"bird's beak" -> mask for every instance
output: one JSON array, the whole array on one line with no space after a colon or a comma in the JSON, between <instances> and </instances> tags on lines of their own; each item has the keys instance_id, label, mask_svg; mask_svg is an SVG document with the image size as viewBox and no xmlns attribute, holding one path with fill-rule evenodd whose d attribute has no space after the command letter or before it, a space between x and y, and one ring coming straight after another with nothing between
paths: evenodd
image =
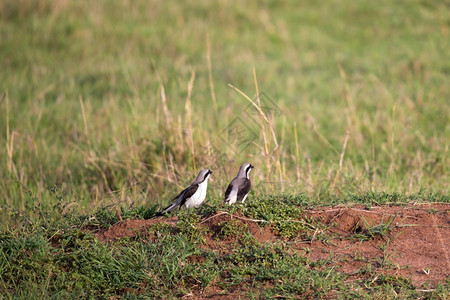
<instances>
[{"instance_id":1,"label":"bird's beak","mask_svg":"<svg viewBox=\"0 0 450 300\"><path fill-rule=\"evenodd\" d=\"M252 165L249 166L253 169L255 167Z\"/></svg>"},{"instance_id":2,"label":"bird's beak","mask_svg":"<svg viewBox=\"0 0 450 300\"><path fill-rule=\"evenodd\" d=\"M212 174L213 173L210 169L209 172L209 174Z\"/></svg>"}]
</instances>

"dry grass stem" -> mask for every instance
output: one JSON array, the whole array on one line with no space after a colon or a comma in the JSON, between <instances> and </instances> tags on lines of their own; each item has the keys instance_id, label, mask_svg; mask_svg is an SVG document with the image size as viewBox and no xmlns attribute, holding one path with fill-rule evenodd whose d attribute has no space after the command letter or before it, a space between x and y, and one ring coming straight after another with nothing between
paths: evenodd
<instances>
[{"instance_id":1,"label":"dry grass stem","mask_svg":"<svg viewBox=\"0 0 450 300\"><path fill-rule=\"evenodd\" d=\"M191 100L192 90L194 85L195 79L195 72L193 71L192 70L190 79L188 83L188 91L185 108L187 113L188 123L189 127L189 131L188 135L189 137L191 147L192 161L194 172L197 172L196 168L195 155L194 135L192 123L192 115Z\"/></svg>"}]
</instances>

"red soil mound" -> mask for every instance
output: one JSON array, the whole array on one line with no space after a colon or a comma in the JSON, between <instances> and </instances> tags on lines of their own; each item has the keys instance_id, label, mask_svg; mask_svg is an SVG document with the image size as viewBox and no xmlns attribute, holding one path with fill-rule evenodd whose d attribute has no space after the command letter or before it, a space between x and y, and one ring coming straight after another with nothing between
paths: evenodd
<instances>
[{"instance_id":1,"label":"red soil mound","mask_svg":"<svg viewBox=\"0 0 450 300\"><path fill-rule=\"evenodd\" d=\"M309 250L308 257L315 260L329 258L331 250L333 252L336 265L340 266L340 270L350 275L357 277L361 276L357 271L369 264L383 273L390 275L397 275L407 278L411 277L412 283L418 287L427 281L433 285L446 279L450 274L449 246L450 242L450 220L449 216L450 204L425 204L404 207L400 206L393 206L375 207L368 210L358 207L325 208L320 211L309 211L310 216L320 217L324 223L330 226L325 233L336 237L326 242L313 241L308 245ZM389 230L383 235L377 233L388 226ZM364 240L365 235L368 239ZM301 247L305 247L304 243Z\"/></svg>"},{"instance_id":2,"label":"red soil mound","mask_svg":"<svg viewBox=\"0 0 450 300\"><path fill-rule=\"evenodd\" d=\"M107 242L110 241L125 237L132 237L138 234L145 234L146 230L153 225L159 223L164 223L176 226L178 218L176 216L169 218L157 218L146 220L124 220L115 224L106 230L101 230L96 233L96 237L101 241Z\"/></svg>"},{"instance_id":3,"label":"red soil mound","mask_svg":"<svg viewBox=\"0 0 450 300\"><path fill-rule=\"evenodd\" d=\"M324 208L306 212L305 216L314 219L318 229L313 232L311 241L297 240L289 241L295 251L297 251L313 260L328 260L340 271L349 275L351 279L364 278L364 268L370 268L381 274L411 278L412 283L418 287L427 282L432 285L443 281L450 276L450 261L449 257L450 231L450 204L422 204L420 205L372 207L369 211L362 206ZM226 226L244 226L259 242L273 242L283 238L275 235L271 225L263 226L256 220L252 220L241 215L221 211L201 221L198 225L208 228L206 242L202 247L221 253L228 253L242 238L235 234L227 234ZM120 238L145 234L148 228L157 223L163 223L176 226L179 219L175 216L170 218L156 218L148 220L125 220L114 225L107 230L100 231L96 235L99 240L107 242ZM192 257L193 261L198 262L202 257ZM332 260L329 254L333 253Z\"/></svg>"}]
</instances>

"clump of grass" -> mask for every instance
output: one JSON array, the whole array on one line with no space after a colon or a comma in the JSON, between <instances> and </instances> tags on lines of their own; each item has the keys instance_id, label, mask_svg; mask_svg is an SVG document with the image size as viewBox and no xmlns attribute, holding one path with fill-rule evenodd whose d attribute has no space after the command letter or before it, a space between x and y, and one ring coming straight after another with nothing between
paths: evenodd
<instances>
[{"instance_id":1,"label":"clump of grass","mask_svg":"<svg viewBox=\"0 0 450 300\"><path fill-rule=\"evenodd\" d=\"M308 268L305 258L298 255L292 255L288 254L282 245L262 245L254 244L238 249L231 255L224 257L225 270L229 275L219 284L225 288L237 285L244 286L247 284L251 284L259 289L260 295L264 297L272 297L280 293L286 296L291 296L298 295L319 297L325 295L338 284L341 282L342 278L331 270L316 270Z\"/></svg>"},{"instance_id":2,"label":"clump of grass","mask_svg":"<svg viewBox=\"0 0 450 300\"><path fill-rule=\"evenodd\" d=\"M247 231L248 230L248 226L240 221L241 220L234 219L232 220L218 223L218 228L219 226L220 230L216 236L216 238L220 240L220 239L232 237L237 237L243 234L243 232Z\"/></svg>"},{"instance_id":3,"label":"clump of grass","mask_svg":"<svg viewBox=\"0 0 450 300\"><path fill-rule=\"evenodd\" d=\"M200 215L192 211L188 210L184 210L177 214L178 218L177 226L185 235L189 237L190 241L196 243L200 244L204 242L205 236L207 235L208 229L199 225L201 219Z\"/></svg>"},{"instance_id":4,"label":"clump of grass","mask_svg":"<svg viewBox=\"0 0 450 300\"><path fill-rule=\"evenodd\" d=\"M263 145L258 147L263 150L266 182L272 181L276 178L272 175L273 171L273 166L275 163L276 172L278 176L277 180L281 188L281 192L283 192L283 173L281 164L280 147L278 143L275 131L273 117L264 112L261 103L260 94L255 69L253 69L253 74L255 89L256 101L253 100L247 95L237 88L232 85L229 86L240 93L246 100L250 102L257 111L259 116L260 126L260 132L263 138Z\"/></svg>"},{"instance_id":5,"label":"clump of grass","mask_svg":"<svg viewBox=\"0 0 450 300\"><path fill-rule=\"evenodd\" d=\"M363 228L359 227L361 225L357 224L357 229L362 228L352 237L362 241L380 238L386 241L389 241L391 237L391 232L393 227L392 225L398 214L392 215L388 217L386 221L382 220L380 224L372 224L372 225L368 222L364 216L360 216L363 222Z\"/></svg>"},{"instance_id":6,"label":"clump of grass","mask_svg":"<svg viewBox=\"0 0 450 300\"><path fill-rule=\"evenodd\" d=\"M138 282L146 278L141 270L143 263L142 256L136 256L132 248L112 248L98 242L92 234L80 231L73 231L65 234L59 234L57 239L51 244L44 234L39 232L11 240L12 236L4 238L1 244L3 256L2 278L1 289L6 290L13 290L16 296L34 295L40 293L49 297L53 295L71 295L80 297L117 294L123 288L138 286Z\"/></svg>"},{"instance_id":7,"label":"clump of grass","mask_svg":"<svg viewBox=\"0 0 450 300\"><path fill-rule=\"evenodd\" d=\"M302 197L278 196L273 196L266 196L247 203L243 211L245 215L251 218L266 221L260 224L273 224L276 231L282 236L287 238L302 237L310 230L315 228L310 220L304 218L304 210L301 206L297 206L296 203L302 203Z\"/></svg>"}]
</instances>

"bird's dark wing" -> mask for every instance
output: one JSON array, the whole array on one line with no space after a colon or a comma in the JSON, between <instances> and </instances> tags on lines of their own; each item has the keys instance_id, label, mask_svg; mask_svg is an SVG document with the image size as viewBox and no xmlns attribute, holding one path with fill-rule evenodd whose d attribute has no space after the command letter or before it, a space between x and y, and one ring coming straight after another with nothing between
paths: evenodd
<instances>
[{"instance_id":1,"label":"bird's dark wing","mask_svg":"<svg viewBox=\"0 0 450 300\"><path fill-rule=\"evenodd\" d=\"M185 188L184 194L182 193L181 192L180 197L182 194L182 200L181 198L180 206L184 205L187 199L189 199L197 190L199 186L199 184L193 184L186 189Z\"/></svg>"},{"instance_id":2,"label":"bird's dark wing","mask_svg":"<svg viewBox=\"0 0 450 300\"><path fill-rule=\"evenodd\" d=\"M228 186L225 193L225 201L226 201L230 194L232 190L234 181L236 180L234 178Z\"/></svg>"},{"instance_id":3,"label":"bird's dark wing","mask_svg":"<svg viewBox=\"0 0 450 300\"><path fill-rule=\"evenodd\" d=\"M249 179L247 178L240 178L239 180L238 178L237 186L239 187L237 197L237 201L242 201L245 196L246 195L248 194L251 188L251 183Z\"/></svg>"},{"instance_id":4,"label":"bird's dark wing","mask_svg":"<svg viewBox=\"0 0 450 300\"><path fill-rule=\"evenodd\" d=\"M196 185L192 185L185 189L180 192L177 196L173 198L173 200L177 200L154 216L162 216L167 213L172 211L177 208L182 206L185 202L187 198L191 197L194 194L198 187L198 184L194 184ZM196 186L194 189L192 188ZM181 201L180 197L182 197Z\"/></svg>"},{"instance_id":5,"label":"bird's dark wing","mask_svg":"<svg viewBox=\"0 0 450 300\"><path fill-rule=\"evenodd\" d=\"M178 195L173 198L172 199L172 200L176 200L177 199L184 193L189 189L189 187L181 191Z\"/></svg>"}]
</instances>

